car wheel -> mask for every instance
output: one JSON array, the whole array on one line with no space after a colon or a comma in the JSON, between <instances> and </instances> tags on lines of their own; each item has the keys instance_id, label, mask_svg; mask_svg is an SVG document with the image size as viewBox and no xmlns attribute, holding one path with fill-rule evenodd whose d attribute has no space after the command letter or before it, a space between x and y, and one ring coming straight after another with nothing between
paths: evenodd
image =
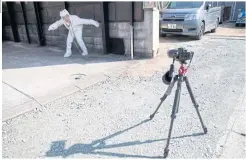
<instances>
[{"instance_id":1,"label":"car wheel","mask_svg":"<svg viewBox=\"0 0 246 160\"><path fill-rule=\"evenodd\" d=\"M213 33L215 33L219 23L219 20L217 20L215 28L210 31Z\"/></svg>"},{"instance_id":2,"label":"car wheel","mask_svg":"<svg viewBox=\"0 0 246 160\"><path fill-rule=\"evenodd\" d=\"M234 25L237 27L239 27L239 24L237 23Z\"/></svg>"},{"instance_id":3,"label":"car wheel","mask_svg":"<svg viewBox=\"0 0 246 160\"><path fill-rule=\"evenodd\" d=\"M204 22L201 22L201 25L200 30L198 35L196 36L195 37L196 40L200 40L201 39L203 35L205 30L205 26Z\"/></svg>"}]
</instances>

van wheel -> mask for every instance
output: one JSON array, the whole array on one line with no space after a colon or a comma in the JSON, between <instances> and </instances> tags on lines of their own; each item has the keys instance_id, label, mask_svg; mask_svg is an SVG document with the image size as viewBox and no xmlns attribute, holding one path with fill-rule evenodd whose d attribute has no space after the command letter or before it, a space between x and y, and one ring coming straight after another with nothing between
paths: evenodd
<instances>
[{"instance_id":1,"label":"van wheel","mask_svg":"<svg viewBox=\"0 0 246 160\"><path fill-rule=\"evenodd\" d=\"M196 36L195 37L196 40L200 40L201 39L203 35L205 30L205 26L204 22L201 22L201 25L200 30L198 35Z\"/></svg>"},{"instance_id":2,"label":"van wheel","mask_svg":"<svg viewBox=\"0 0 246 160\"><path fill-rule=\"evenodd\" d=\"M217 19L216 25L214 29L211 30L212 33L215 33L219 23L219 20Z\"/></svg>"}]
</instances>

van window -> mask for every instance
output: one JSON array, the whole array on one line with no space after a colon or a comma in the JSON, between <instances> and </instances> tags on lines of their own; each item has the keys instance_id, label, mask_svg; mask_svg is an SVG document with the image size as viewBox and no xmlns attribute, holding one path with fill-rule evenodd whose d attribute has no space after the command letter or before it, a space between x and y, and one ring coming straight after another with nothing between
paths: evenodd
<instances>
[{"instance_id":1,"label":"van window","mask_svg":"<svg viewBox=\"0 0 246 160\"><path fill-rule=\"evenodd\" d=\"M180 2L176 1L173 1L169 3L167 9L180 9L195 8L200 8L203 3L203 2L196 1L192 2L192 1L187 2L189 1L185 2L185 1Z\"/></svg>"}]
</instances>

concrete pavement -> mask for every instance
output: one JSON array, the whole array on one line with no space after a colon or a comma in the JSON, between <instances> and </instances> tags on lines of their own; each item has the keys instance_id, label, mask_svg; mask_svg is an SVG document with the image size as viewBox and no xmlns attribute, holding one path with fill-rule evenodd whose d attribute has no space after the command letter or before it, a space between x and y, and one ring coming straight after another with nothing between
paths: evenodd
<instances>
[{"instance_id":1,"label":"concrete pavement","mask_svg":"<svg viewBox=\"0 0 246 160\"><path fill-rule=\"evenodd\" d=\"M104 82L100 82L96 84L72 94L46 104L42 110L36 110L22 115L7 121L3 123L3 157L8 158L18 158L22 157L29 158L66 157L73 158L126 157L137 158L156 158L162 156L164 147L166 143L170 121L170 117L174 96L174 92L165 102L154 119L147 122L146 120L156 107L167 86L163 84L161 78L166 69L160 66L165 63L165 58L157 60L138 61L124 69L124 73L114 79L109 78ZM170 148L169 158L213 158L218 146L224 151L231 150L228 146L233 147L232 141L228 139L228 131L240 121L235 121L239 116L232 117L234 110L242 103L242 92L245 96L245 67L245 62L243 57L245 57L244 40L236 39L215 39L206 37L200 41L190 41L176 44L192 49L195 54L191 67L187 75L196 99L200 106L200 111L205 124L208 128L208 133L203 136L201 126L189 96L184 86L182 90L182 95L179 112L175 121ZM241 148L238 143L234 143L235 147ZM241 134L241 130L233 130L237 132ZM240 158L246 158L239 154ZM236 155L229 155L230 158ZM218 155L223 155L220 151ZM80 75L82 79L85 76ZM156 68L159 72L155 72ZM145 76L147 72L149 76Z\"/></svg>"},{"instance_id":2,"label":"concrete pavement","mask_svg":"<svg viewBox=\"0 0 246 160\"><path fill-rule=\"evenodd\" d=\"M161 75L169 65L170 60L160 56L155 59L130 61L121 56L105 56L93 54L83 60L78 53L66 60L62 57L63 51L52 47L46 48L26 46L22 44L13 44L9 46L5 45L3 59L3 116L13 117L33 109L38 108L37 110L3 123L4 157L37 157L46 156L59 156L59 152L70 153L71 157L76 156L81 157L83 153L90 158L93 151L89 142L96 139L125 128L141 120L152 112L163 90L159 87L163 85L160 79ZM204 39L201 43L187 41L182 37L183 45L189 47L196 46L196 55L190 71L191 75L192 86L201 106L201 113L209 129L208 136L181 138L176 141L172 140L172 156L187 158L191 157L238 158L245 158L245 92L242 86L245 77L244 58L236 59L245 56L242 45L243 41L237 38ZM168 125L162 126L169 116L170 108L164 106L157 119L153 121L151 125L147 124L141 128L128 134L130 137L124 134L121 138L106 141L107 145L115 146L115 153L111 154L96 151L99 155L116 156L122 157L124 152L133 153L140 157L146 155L160 155L163 150L163 139L155 144L147 144L155 141L156 137L166 135ZM188 113L190 107L186 107L186 97L182 95L182 113L176 121L174 126L187 126L179 128L178 135L190 132L200 131L200 125L191 124L197 121L197 116L193 122L194 111ZM124 147L117 150L117 145L122 140L122 145L145 143L149 146ZM66 141L66 147L61 150L52 150L52 144L63 144L62 140ZM121 73L126 73L130 78L119 80ZM168 40L176 37L166 37L161 43L168 45ZM178 41L173 41L171 45L180 45ZM172 97L165 104L172 104ZM153 76L154 71L161 71L160 73ZM149 135L150 130L145 130L151 127L152 134ZM239 98L240 90L244 91ZM154 152L148 148L156 148ZM234 67L227 65L232 62ZM147 79L148 75L155 78ZM39 111L40 106L46 107ZM135 75L138 80L133 80ZM236 73L233 77L230 73Z\"/></svg>"},{"instance_id":3,"label":"concrete pavement","mask_svg":"<svg viewBox=\"0 0 246 160\"><path fill-rule=\"evenodd\" d=\"M38 47L33 45L18 43L7 42L3 44L3 68L2 72L3 88L3 121L39 107L44 104L51 101L78 91L81 89L104 80L110 77L116 76L130 62L125 61L119 65L116 62L124 59L126 57L114 55L115 56L107 55L92 54L87 57L83 57L76 52L71 58L63 59L63 50L53 47Z\"/></svg>"},{"instance_id":4,"label":"concrete pavement","mask_svg":"<svg viewBox=\"0 0 246 160\"><path fill-rule=\"evenodd\" d=\"M129 61L129 58L121 55L108 55L92 53L85 57L83 57L78 53L75 52L70 58L63 58L64 50L54 47L39 47L35 45L25 44L21 43L5 42L3 45L3 68L2 72L3 94L3 121L14 117L36 108L38 108L47 103L63 97L100 82L104 81L109 78L113 79L130 68L139 65L141 69L131 73L132 75L137 74L143 74L153 68L152 64L161 66L163 67L169 63L163 63L163 60L157 58L153 60L149 60L145 59L141 60L133 60Z\"/></svg>"},{"instance_id":5,"label":"concrete pavement","mask_svg":"<svg viewBox=\"0 0 246 160\"><path fill-rule=\"evenodd\" d=\"M214 158L239 158L239 159L243 157L246 158L246 125L245 127L246 121L245 113L246 109L246 99L245 94L242 94L236 108L235 109L231 117L230 118L225 135L222 137L217 145L217 153Z\"/></svg>"}]
</instances>

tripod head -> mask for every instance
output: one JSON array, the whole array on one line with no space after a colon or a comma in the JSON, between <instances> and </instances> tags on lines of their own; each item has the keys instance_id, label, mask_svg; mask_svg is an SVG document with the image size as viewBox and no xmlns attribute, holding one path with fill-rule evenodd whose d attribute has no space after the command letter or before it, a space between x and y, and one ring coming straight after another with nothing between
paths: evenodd
<instances>
[{"instance_id":1,"label":"tripod head","mask_svg":"<svg viewBox=\"0 0 246 160\"><path fill-rule=\"evenodd\" d=\"M188 52L187 49L181 48L177 48L179 49L169 49L167 53L168 55L168 57L173 58L173 62L170 66L170 69L163 75L162 80L164 84L169 85L171 83L173 76L174 69L174 65L175 61L176 61L180 62L179 75L185 75L185 74L187 71L193 58L194 52ZM185 68L184 65L186 65L188 60L190 60L188 67Z\"/></svg>"}]
</instances>

